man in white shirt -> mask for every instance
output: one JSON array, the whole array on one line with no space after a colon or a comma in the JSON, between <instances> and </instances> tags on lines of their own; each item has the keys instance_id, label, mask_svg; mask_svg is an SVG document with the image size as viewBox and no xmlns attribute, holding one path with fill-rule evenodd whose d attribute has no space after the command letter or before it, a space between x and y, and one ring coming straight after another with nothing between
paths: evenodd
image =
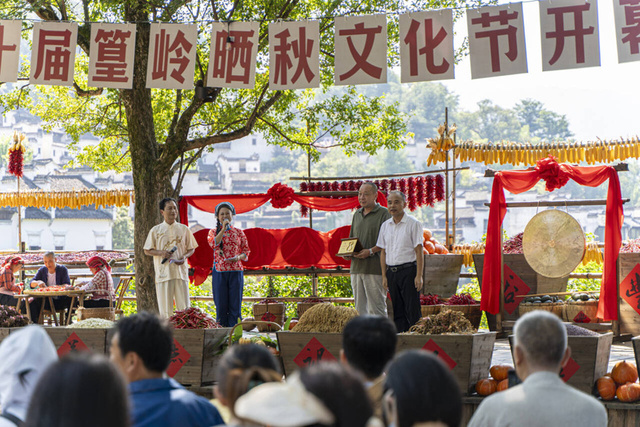
<instances>
[{"instance_id":1,"label":"man in white shirt","mask_svg":"<svg viewBox=\"0 0 640 427\"><path fill-rule=\"evenodd\" d=\"M184 310L190 306L188 285L189 281L186 259L193 254L198 245L193 235L187 226L178 222L178 209L176 201L171 198L166 198L160 201L160 209L165 222L151 228L144 246L144 251L146 255L154 257L154 265L156 285L156 290L160 315L164 317L169 317L173 314L174 298L176 310Z\"/></svg>"},{"instance_id":2,"label":"man in white shirt","mask_svg":"<svg viewBox=\"0 0 640 427\"><path fill-rule=\"evenodd\" d=\"M605 407L596 399L566 384L559 376L560 371L570 358L571 350L567 345L567 336L566 329L557 316L546 311L537 310L526 314L517 321L514 328L515 338L514 359L517 376L525 382L504 391L490 396L484 399L470 420L469 427L488 426L504 427L513 426L543 427L556 426L578 426L607 427L607 415Z\"/></svg>"},{"instance_id":3,"label":"man in white shirt","mask_svg":"<svg viewBox=\"0 0 640 427\"><path fill-rule=\"evenodd\" d=\"M382 248L380 260L383 273L383 287L389 290L393 307L394 319L398 332L405 332L419 320L421 316L419 293L423 285L423 242L422 225L420 221L404 212L406 205L406 197L401 191L390 191L388 197L388 210L392 217L382 224L376 246Z\"/></svg>"}]
</instances>

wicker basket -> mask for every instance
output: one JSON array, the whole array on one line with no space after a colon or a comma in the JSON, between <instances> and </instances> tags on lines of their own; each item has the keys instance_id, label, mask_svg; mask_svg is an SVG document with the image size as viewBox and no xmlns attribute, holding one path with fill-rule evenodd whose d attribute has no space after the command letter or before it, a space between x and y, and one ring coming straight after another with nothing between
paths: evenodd
<instances>
[{"instance_id":1,"label":"wicker basket","mask_svg":"<svg viewBox=\"0 0 640 427\"><path fill-rule=\"evenodd\" d=\"M564 320L568 322L574 322L581 319L579 318L583 316L579 316L580 312L584 313L590 320L589 322L579 322L582 323L596 323L597 319L598 301L572 301L565 303Z\"/></svg>"},{"instance_id":2,"label":"wicker basket","mask_svg":"<svg viewBox=\"0 0 640 427\"><path fill-rule=\"evenodd\" d=\"M314 306L318 304L326 303L328 302L322 301L320 302L298 302L297 305L297 316L300 317L309 309Z\"/></svg>"},{"instance_id":3,"label":"wicker basket","mask_svg":"<svg viewBox=\"0 0 640 427\"><path fill-rule=\"evenodd\" d=\"M115 321L115 308L111 307L88 308L80 307L77 310L77 320L83 320L91 318L97 318Z\"/></svg>"},{"instance_id":4,"label":"wicker basket","mask_svg":"<svg viewBox=\"0 0 640 427\"><path fill-rule=\"evenodd\" d=\"M535 303L528 305L521 303L519 306L519 315L520 317L527 313L531 311L539 310L543 310L548 311L556 315L562 319L564 310L564 303L560 302L554 303Z\"/></svg>"},{"instance_id":5,"label":"wicker basket","mask_svg":"<svg viewBox=\"0 0 640 427\"><path fill-rule=\"evenodd\" d=\"M482 311L479 304L471 304L469 305L442 305L440 310L441 312L447 310L458 311L462 312L476 330L480 326L482 315Z\"/></svg>"},{"instance_id":6,"label":"wicker basket","mask_svg":"<svg viewBox=\"0 0 640 427\"><path fill-rule=\"evenodd\" d=\"M281 326L283 326L285 322L286 307L285 303L279 302L274 303L259 303L253 305L254 321L262 321L262 316L268 312L276 316L274 322ZM280 329L275 327L275 325L270 325L271 322L257 323L258 332L274 332Z\"/></svg>"},{"instance_id":7,"label":"wicker basket","mask_svg":"<svg viewBox=\"0 0 640 427\"><path fill-rule=\"evenodd\" d=\"M424 317L437 314L441 311L442 304L436 304L434 305L421 305L421 316Z\"/></svg>"}]
</instances>

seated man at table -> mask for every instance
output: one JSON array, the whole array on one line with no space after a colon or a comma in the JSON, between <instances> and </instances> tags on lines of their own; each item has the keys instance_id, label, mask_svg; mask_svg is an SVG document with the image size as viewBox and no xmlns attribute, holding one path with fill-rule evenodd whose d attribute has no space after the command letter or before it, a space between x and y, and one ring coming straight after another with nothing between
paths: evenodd
<instances>
[{"instance_id":1,"label":"seated man at table","mask_svg":"<svg viewBox=\"0 0 640 427\"><path fill-rule=\"evenodd\" d=\"M142 312L136 315L120 319L111 332L110 359L123 373L129 385L132 419L132 427L162 427L166 426L209 427L224 423L217 409L207 400L182 387L176 380L162 376L171 363L173 344L173 332L168 323L155 315L147 312Z\"/></svg>"},{"instance_id":2,"label":"seated man at table","mask_svg":"<svg viewBox=\"0 0 640 427\"><path fill-rule=\"evenodd\" d=\"M567 346L567 337L566 328L558 317L547 311L537 310L526 314L516 322L514 330L515 339L514 358L516 373L523 383L485 398L479 406L469 423L469 427L488 426L522 426L535 427L564 426L578 426L607 427L607 413L603 404L591 396L568 385L560 378L559 373L571 357L571 348Z\"/></svg>"},{"instance_id":3,"label":"seated man at table","mask_svg":"<svg viewBox=\"0 0 640 427\"><path fill-rule=\"evenodd\" d=\"M55 253L50 251L44 254L43 260L45 265L39 269L31 282L31 288L41 288L55 286L68 286L71 282L67 268L62 265L57 265ZM59 310L62 309L69 309L71 298L67 296L53 297L55 308ZM48 299L43 299L45 302L45 308L50 309ZM41 308L42 301L38 301L38 313Z\"/></svg>"}]
</instances>

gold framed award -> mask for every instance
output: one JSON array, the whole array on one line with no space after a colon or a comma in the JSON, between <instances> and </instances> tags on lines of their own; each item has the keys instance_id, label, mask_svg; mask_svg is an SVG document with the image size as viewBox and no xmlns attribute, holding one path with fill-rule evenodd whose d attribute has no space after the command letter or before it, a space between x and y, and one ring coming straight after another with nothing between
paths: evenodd
<instances>
[{"instance_id":1,"label":"gold framed award","mask_svg":"<svg viewBox=\"0 0 640 427\"><path fill-rule=\"evenodd\" d=\"M349 257L363 250L363 245L356 236L351 238L347 238L341 239L341 244L338 251L337 256L345 257Z\"/></svg>"}]
</instances>

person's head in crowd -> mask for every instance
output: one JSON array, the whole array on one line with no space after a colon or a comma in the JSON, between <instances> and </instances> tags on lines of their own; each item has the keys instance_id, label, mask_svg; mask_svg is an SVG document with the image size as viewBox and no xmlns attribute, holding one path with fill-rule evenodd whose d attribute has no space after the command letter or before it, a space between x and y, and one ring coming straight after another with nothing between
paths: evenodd
<instances>
[{"instance_id":1,"label":"person's head in crowd","mask_svg":"<svg viewBox=\"0 0 640 427\"><path fill-rule=\"evenodd\" d=\"M49 273L51 274L55 273L56 269L56 257L54 252L50 251L44 254L43 258L43 262L45 266L46 266Z\"/></svg>"},{"instance_id":2,"label":"person's head in crowd","mask_svg":"<svg viewBox=\"0 0 640 427\"><path fill-rule=\"evenodd\" d=\"M0 406L2 410L22 420L26 418L27 410L31 396L40 377L47 368L58 359L56 349L50 337L41 326L31 325L11 333L0 345Z\"/></svg>"},{"instance_id":3,"label":"person's head in crowd","mask_svg":"<svg viewBox=\"0 0 640 427\"><path fill-rule=\"evenodd\" d=\"M455 379L448 368L433 354L423 350L409 350L397 356L388 368L385 382L384 407L384 417L388 426L403 427L412 427L418 424L428 422L439 422L450 427L458 427L461 421L462 403L460 389Z\"/></svg>"},{"instance_id":4,"label":"person's head in crowd","mask_svg":"<svg viewBox=\"0 0 640 427\"><path fill-rule=\"evenodd\" d=\"M83 353L78 353L63 358L49 367L41 377L32 396L28 411L25 427L128 427L130 423L126 384L120 372L102 355Z\"/></svg>"},{"instance_id":5,"label":"person's head in crowd","mask_svg":"<svg viewBox=\"0 0 640 427\"><path fill-rule=\"evenodd\" d=\"M108 262L103 258L99 256L94 256L89 258L86 262L86 264L94 275L99 271L103 269L110 273L111 271L111 267Z\"/></svg>"},{"instance_id":6,"label":"person's head in crowd","mask_svg":"<svg viewBox=\"0 0 640 427\"><path fill-rule=\"evenodd\" d=\"M122 372L129 383L144 379L161 378L164 372L170 364L173 341L172 329L166 321L149 312L141 312L134 315L120 319L116 324L111 332L110 359Z\"/></svg>"},{"instance_id":7,"label":"person's head in crowd","mask_svg":"<svg viewBox=\"0 0 640 427\"><path fill-rule=\"evenodd\" d=\"M300 371L300 379L306 390L318 398L335 417L334 423L329 425L335 427L366 427L373 414L373 409L365 388L361 376L347 366L337 363L320 363ZM314 424L315 427L324 424Z\"/></svg>"},{"instance_id":8,"label":"person's head in crowd","mask_svg":"<svg viewBox=\"0 0 640 427\"><path fill-rule=\"evenodd\" d=\"M254 344L236 345L229 348L222 357L217 368L217 384L214 389L216 396L221 403L229 408L232 416L236 418L234 407L237 399L255 387L268 382L280 382L282 378L276 359L266 347Z\"/></svg>"},{"instance_id":9,"label":"person's head in crowd","mask_svg":"<svg viewBox=\"0 0 640 427\"><path fill-rule=\"evenodd\" d=\"M5 269L9 268L14 274L18 272L23 268L24 264L24 263L23 259L19 256L9 256L5 261L3 265Z\"/></svg>"},{"instance_id":10,"label":"person's head in crowd","mask_svg":"<svg viewBox=\"0 0 640 427\"><path fill-rule=\"evenodd\" d=\"M391 215L398 220L400 218L404 215L404 210L406 206L406 198L405 194L397 190L393 190L388 192L387 204L388 210Z\"/></svg>"},{"instance_id":11,"label":"person's head in crowd","mask_svg":"<svg viewBox=\"0 0 640 427\"><path fill-rule=\"evenodd\" d=\"M519 378L523 380L531 374L540 371L547 371L558 373L571 356L571 349L567 345L567 336L566 329L558 317L546 311L537 310L526 314L517 321L514 327L515 342L514 355L515 368Z\"/></svg>"},{"instance_id":12,"label":"person's head in crowd","mask_svg":"<svg viewBox=\"0 0 640 427\"><path fill-rule=\"evenodd\" d=\"M358 191L358 199L361 206L366 209L371 209L376 206L378 187L372 182L368 181L363 183L360 187Z\"/></svg>"},{"instance_id":13,"label":"person's head in crowd","mask_svg":"<svg viewBox=\"0 0 640 427\"><path fill-rule=\"evenodd\" d=\"M393 322L386 317L365 315L352 318L344 328L342 346L341 359L355 369L359 371L370 381L379 377L387 364L394 356L397 342L397 331Z\"/></svg>"},{"instance_id":14,"label":"person's head in crowd","mask_svg":"<svg viewBox=\"0 0 640 427\"><path fill-rule=\"evenodd\" d=\"M178 211L178 206L176 200L172 198L168 197L162 199L159 203L159 207L164 220L166 222L169 224L173 224L177 220L179 212Z\"/></svg>"}]
</instances>

